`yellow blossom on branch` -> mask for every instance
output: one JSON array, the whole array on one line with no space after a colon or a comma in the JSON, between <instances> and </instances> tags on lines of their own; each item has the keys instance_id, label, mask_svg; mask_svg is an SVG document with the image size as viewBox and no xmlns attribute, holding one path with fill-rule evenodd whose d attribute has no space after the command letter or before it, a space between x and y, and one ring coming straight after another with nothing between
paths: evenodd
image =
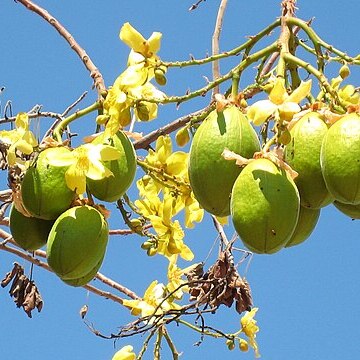
<instances>
[{"instance_id":1,"label":"yellow blossom on branch","mask_svg":"<svg viewBox=\"0 0 360 360\"><path fill-rule=\"evenodd\" d=\"M146 194L146 197L141 200L136 200L135 203L142 215L150 221L155 232L156 232L158 241L157 248L157 252L169 258L173 255L178 254L186 260L192 260L194 256L192 252L183 240L185 236L184 232L178 220L172 221L172 217L175 215L174 210L175 212L176 199L171 195L169 191L165 191L163 200L161 201L156 192L151 192Z\"/></svg>"},{"instance_id":2,"label":"yellow blossom on branch","mask_svg":"<svg viewBox=\"0 0 360 360\"><path fill-rule=\"evenodd\" d=\"M118 150L111 146L99 144L96 145L89 143L80 146L69 153L55 152L50 153L48 157L49 163L54 166L70 166L65 173L65 178L67 186L72 190L76 191L77 194L83 194L86 190L86 178L89 178L93 180L99 180L114 174L102 163L105 161L116 160L121 156Z\"/></svg>"},{"instance_id":3,"label":"yellow blossom on branch","mask_svg":"<svg viewBox=\"0 0 360 360\"><path fill-rule=\"evenodd\" d=\"M127 345L123 347L120 350L115 353L112 359L113 360L134 360L136 359L136 355L133 351L133 347L131 345Z\"/></svg>"},{"instance_id":4,"label":"yellow blossom on branch","mask_svg":"<svg viewBox=\"0 0 360 360\"><path fill-rule=\"evenodd\" d=\"M167 298L168 294L164 285L155 280L149 286L145 292L142 299L134 300L123 300L123 305L130 309L132 315L144 317L148 316L157 315L161 314L169 310L174 309L180 309L180 305L173 302L171 298Z\"/></svg>"},{"instance_id":5,"label":"yellow blossom on branch","mask_svg":"<svg viewBox=\"0 0 360 360\"><path fill-rule=\"evenodd\" d=\"M173 178L172 184L176 187L179 194L176 198L175 210L174 213L178 214L183 208L185 212L185 226L188 228L194 228L194 222L201 222L203 217L204 212L195 198L189 184L188 169L188 153L180 151L172 152L172 142L170 136L160 136L156 142L155 150L150 149L148 154L145 159L146 162L153 167L160 170L165 174ZM158 182L152 181L159 191L165 187ZM151 181L151 180L147 180L147 187ZM142 194L147 193L144 190Z\"/></svg>"},{"instance_id":6,"label":"yellow blossom on branch","mask_svg":"<svg viewBox=\"0 0 360 360\"><path fill-rule=\"evenodd\" d=\"M256 339L256 334L259 330L259 327L255 324L257 324L256 320L254 320L255 315L258 310L258 308L253 308L253 309L245 314L241 319L241 331L248 337L250 346L254 349L256 357L260 357L259 351L258 349L258 345L255 339Z\"/></svg>"},{"instance_id":7,"label":"yellow blossom on branch","mask_svg":"<svg viewBox=\"0 0 360 360\"><path fill-rule=\"evenodd\" d=\"M8 131L4 130L0 132L0 141L9 146L7 153L7 163L11 166L17 163L22 166L24 163L21 159L16 157L16 151L20 151L22 153L26 155L30 155L38 144L38 143L34 135L29 129L29 119L27 113L22 112L16 115L15 124L16 129Z\"/></svg>"},{"instance_id":8,"label":"yellow blossom on branch","mask_svg":"<svg viewBox=\"0 0 360 360\"><path fill-rule=\"evenodd\" d=\"M311 90L312 81L301 82L300 86L289 95L285 87L284 80L278 77L275 81L274 86L269 94L269 100L261 100L256 102L248 108L247 113L248 118L256 125L260 125L272 116L284 121L290 121L295 114L301 111L301 108L299 104L302 100L310 94Z\"/></svg>"},{"instance_id":9,"label":"yellow blossom on branch","mask_svg":"<svg viewBox=\"0 0 360 360\"><path fill-rule=\"evenodd\" d=\"M149 39L146 40L135 28L131 26L131 24L127 22L121 28L119 36L122 41L132 49L136 52L141 54L146 58L153 57L159 51L161 43L161 39L162 35L160 32L153 32Z\"/></svg>"}]
</instances>

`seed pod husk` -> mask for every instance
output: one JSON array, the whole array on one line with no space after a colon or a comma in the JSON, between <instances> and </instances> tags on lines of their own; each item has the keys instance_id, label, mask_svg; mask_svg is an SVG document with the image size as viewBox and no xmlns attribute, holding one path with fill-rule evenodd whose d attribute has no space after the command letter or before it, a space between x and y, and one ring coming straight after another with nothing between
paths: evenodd
<instances>
[{"instance_id":1,"label":"seed pod husk","mask_svg":"<svg viewBox=\"0 0 360 360\"><path fill-rule=\"evenodd\" d=\"M231 211L232 219L235 229L239 235L246 247L253 252L270 254L278 251L284 247L291 237L295 229L298 219L300 204L299 194L295 184L286 171L277 167L274 163L267 159L257 159L247 164L235 182L232 192L231 203Z\"/></svg>"},{"instance_id":2,"label":"seed pod husk","mask_svg":"<svg viewBox=\"0 0 360 360\"><path fill-rule=\"evenodd\" d=\"M329 129L319 114L315 112L311 112L302 117L291 130L291 141L285 148L284 159L299 175L295 178L295 182L299 191L300 197L301 205L313 209L317 209L326 206L332 202L332 197L326 187L321 170L320 159L320 153L323 139Z\"/></svg>"},{"instance_id":3,"label":"seed pod husk","mask_svg":"<svg viewBox=\"0 0 360 360\"><path fill-rule=\"evenodd\" d=\"M86 276L97 266L99 262L104 256L108 239L108 225L102 214L94 208L86 205L71 208L64 212L55 222L51 230L48 238L47 255L48 263L54 272L63 280L69 280L78 279Z\"/></svg>"},{"instance_id":4,"label":"seed pod husk","mask_svg":"<svg viewBox=\"0 0 360 360\"><path fill-rule=\"evenodd\" d=\"M332 125L323 140L321 151L321 163L322 173L328 190L332 195L334 199L342 203L355 205L360 204L360 116L354 112L343 117Z\"/></svg>"},{"instance_id":5,"label":"seed pod husk","mask_svg":"<svg viewBox=\"0 0 360 360\"><path fill-rule=\"evenodd\" d=\"M194 136L191 147L189 157L189 180L195 196L202 207L207 211L214 215L222 217L230 214L230 197L232 187L237 177L241 171L240 167L236 165L234 160L225 160L221 154L226 148L246 158L252 158L254 153L260 149L260 145L256 133L245 116L236 106L229 106L221 112L212 111L199 127Z\"/></svg>"},{"instance_id":6,"label":"seed pod husk","mask_svg":"<svg viewBox=\"0 0 360 360\"><path fill-rule=\"evenodd\" d=\"M50 220L45 220L33 217L26 217L16 209L13 204L10 211L10 230L13 237L16 243L22 248L29 251L33 251L38 249L45 245L50 231L54 222Z\"/></svg>"},{"instance_id":7,"label":"seed pod husk","mask_svg":"<svg viewBox=\"0 0 360 360\"><path fill-rule=\"evenodd\" d=\"M99 135L93 142L93 144L107 144L116 148L120 153L120 158L116 160L107 161L103 163L108 169L112 171L113 176L106 177L100 180L94 180L87 178L87 183L89 190L97 199L108 202L113 202L118 200L123 195L133 182L136 170L136 156L134 148L130 140L123 132L119 131L113 137L106 139L104 134Z\"/></svg>"},{"instance_id":8,"label":"seed pod husk","mask_svg":"<svg viewBox=\"0 0 360 360\"><path fill-rule=\"evenodd\" d=\"M52 152L61 152L66 153L71 151L66 148L62 147L60 148L50 148L46 149L40 153L34 165L27 170L21 185L22 200L25 207L32 216L47 220L54 220L62 213L69 208L76 195L76 193L68 188L65 181L65 173L68 168L67 166L60 167L50 165L46 155Z\"/></svg>"},{"instance_id":9,"label":"seed pod husk","mask_svg":"<svg viewBox=\"0 0 360 360\"><path fill-rule=\"evenodd\" d=\"M298 245L308 239L315 228L319 218L320 214L320 209L313 209L307 208L300 206L299 218L295 229L293 234L290 239L284 247L289 247L293 246Z\"/></svg>"},{"instance_id":10,"label":"seed pod husk","mask_svg":"<svg viewBox=\"0 0 360 360\"><path fill-rule=\"evenodd\" d=\"M360 219L360 204L356 205L348 204L344 204L337 201L334 201L334 205L338 210L352 219Z\"/></svg>"}]
</instances>

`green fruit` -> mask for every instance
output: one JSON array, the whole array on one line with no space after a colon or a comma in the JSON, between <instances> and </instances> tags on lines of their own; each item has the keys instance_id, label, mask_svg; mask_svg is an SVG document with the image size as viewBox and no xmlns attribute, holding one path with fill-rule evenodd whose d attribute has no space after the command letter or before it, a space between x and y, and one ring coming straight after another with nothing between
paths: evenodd
<instances>
[{"instance_id":1,"label":"green fruit","mask_svg":"<svg viewBox=\"0 0 360 360\"><path fill-rule=\"evenodd\" d=\"M24 206L32 216L43 219L50 220L54 220L63 212L69 208L76 195L74 191L70 190L67 186L65 180L65 173L68 167L61 167L49 165L47 155L51 152L61 152L66 153L71 151L62 147L60 148L49 148L41 152L38 157L35 164L27 170L21 185L22 199Z\"/></svg>"},{"instance_id":2,"label":"green fruit","mask_svg":"<svg viewBox=\"0 0 360 360\"><path fill-rule=\"evenodd\" d=\"M226 216L230 214L230 197L232 187L237 177L241 171L240 167L236 165L234 160L225 160L221 154L226 148L246 158L252 158L254 153L260 149L260 145L256 133L247 119L238 108L234 106L226 107L223 112L212 111L199 127L194 136L190 151L189 160L189 180L195 196L199 203L204 209L212 214L219 216Z\"/></svg>"},{"instance_id":3,"label":"green fruit","mask_svg":"<svg viewBox=\"0 0 360 360\"><path fill-rule=\"evenodd\" d=\"M327 189L322 174L320 163L320 153L323 139L328 130L327 126L318 113L312 112L302 117L291 130L291 142L286 146L284 156L285 160L299 175L295 178L295 182L299 191L301 204L302 206L314 209L320 208L325 206L332 202L332 198Z\"/></svg>"},{"instance_id":4,"label":"green fruit","mask_svg":"<svg viewBox=\"0 0 360 360\"><path fill-rule=\"evenodd\" d=\"M20 247L24 249L33 251L38 249L45 245L50 231L54 221L45 220L32 217L26 217L16 209L13 204L10 211L10 230L13 237L15 241Z\"/></svg>"},{"instance_id":5,"label":"green fruit","mask_svg":"<svg viewBox=\"0 0 360 360\"><path fill-rule=\"evenodd\" d=\"M311 234L315 228L319 218L320 214L320 209L313 209L307 208L300 206L299 218L294 232L290 239L284 247L289 247L297 245L305 241Z\"/></svg>"},{"instance_id":6,"label":"green fruit","mask_svg":"<svg viewBox=\"0 0 360 360\"><path fill-rule=\"evenodd\" d=\"M48 263L55 273L64 280L72 280L81 278L87 276L98 264L104 256L108 239L108 225L102 214L97 210L89 206L78 206L67 210L56 220L49 234L47 252Z\"/></svg>"},{"instance_id":7,"label":"green fruit","mask_svg":"<svg viewBox=\"0 0 360 360\"><path fill-rule=\"evenodd\" d=\"M295 229L298 219L300 203L299 194L295 184L289 175L284 170L279 168L272 162L266 159L258 159L249 163L240 174L236 181L232 190L231 205L231 211L232 219L235 229L245 245L250 250L257 253L273 253L278 251L285 246L291 237Z\"/></svg>"},{"instance_id":8,"label":"green fruit","mask_svg":"<svg viewBox=\"0 0 360 360\"><path fill-rule=\"evenodd\" d=\"M87 184L90 191L94 196L100 200L110 202L116 201L123 195L133 182L136 170L136 156L134 148L131 142L123 132L120 131L110 139L105 139L104 133L97 137L93 142L93 144L101 144L105 143L114 147L120 152L120 158L117 160L107 161L103 163L108 169L112 171L113 175L100 180L94 180L87 178Z\"/></svg>"},{"instance_id":9,"label":"green fruit","mask_svg":"<svg viewBox=\"0 0 360 360\"><path fill-rule=\"evenodd\" d=\"M71 286L78 287L83 286L90 282L96 275L102 264L104 257L98 262L98 263L93 270L92 270L86 275L82 277L75 279L65 279L61 278L62 281Z\"/></svg>"},{"instance_id":10,"label":"green fruit","mask_svg":"<svg viewBox=\"0 0 360 360\"><path fill-rule=\"evenodd\" d=\"M321 164L323 176L327 187L334 199L340 202L355 205L360 204L360 115L353 113L346 115L331 126L323 142L321 152Z\"/></svg>"},{"instance_id":11,"label":"green fruit","mask_svg":"<svg viewBox=\"0 0 360 360\"><path fill-rule=\"evenodd\" d=\"M360 204L356 205L346 204L341 203L337 201L333 201L335 202L333 203L336 208L343 213L353 219L360 219Z\"/></svg>"}]
</instances>

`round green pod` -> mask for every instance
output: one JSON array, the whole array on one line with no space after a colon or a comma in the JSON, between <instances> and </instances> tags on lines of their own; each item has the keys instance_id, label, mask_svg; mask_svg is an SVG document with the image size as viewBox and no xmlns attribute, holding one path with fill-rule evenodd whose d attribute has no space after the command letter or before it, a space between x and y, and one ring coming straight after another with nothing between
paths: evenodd
<instances>
[{"instance_id":1,"label":"round green pod","mask_svg":"<svg viewBox=\"0 0 360 360\"><path fill-rule=\"evenodd\" d=\"M334 199L342 203L355 205L360 204L360 116L354 112L343 117L331 126L323 140L321 151L321 166L323 175L327 188L332 195Z\"/></svg>"},{"instance_id":2,"label":"round green pod","mask_svg":"<svg viewBox=\"0 0 360 360\"><path fill-rule=\"evenodd\" d=\"M68 148L60 147L58 148L50 148L46 149L40 153L34 165L27 170L21 185L22 199L24 206L32 216L47 220L54 220L62 213L69 208L76 195L76 193L68 188L65 181L65 173L68 167L60 167L50 165L47 156L50 152L66 153L71 151Z\"/></svg>"},{"instance_id":3,"label":"round green pod","mask_svg":"<svg viewBox=\"0 0 360 360\"><path fill-rule=\"evenodd\" d=\"M55 222L48 237L47 254L48 263L54 272L64 280L70 279L77 279L88 275L97 265L104 256L106 249L108 238L108 225L102 214L94 208L86 205L71 208L64 212Z\"/></svg>"},{"instance_id":4,"label":"round green pod","mask_svg":"<svg viewBox=\"0 0 360 360\"><path fill-rule=\"evenodd\" d=\"M284 247L289 247L297 245L307 240L315 228L317 224L320 214L320 209L312 209L300 206L299 218L294 232L290 239Z\"/></svg>"},{"instance_id":5,"label":"round green pod","mask_svg":"<svg viewBox=\"0 0 360 360\"><path fill-rule=\"evenodd\" d=\"M9 218L10 222L10 231L16 243L22 248L29 251L33 251L38 249L45 245L50 231L55 221L45 220L33 217L29 217L25 216L16 209L14 205L12 205Z\"/></svg>"},{"instance_id":6,"label":"round green pod","mask_svg":"<svg viewBox=\"0 0 360 360\"><path fill-rule=\"evenodd\" d=\"M207 211L217 216L226 216L230 214L230 197L232 187L237 177L241 171L240 167L236 165L234 160L225 160L222 155L224 149L228 149L246 158L252 158L254 153L260 150L260 145L256 133L245 116L236 106L229 106L221 112L212 111L199 127L194 136L191 146L189 156L189 178L195 197L203 208Z\"/></svg>"},{"instance_id":7,"label":"round green pod","mask_svg":"<svg viewBox=\"0 0 360 360\"><path fill-rule=\"evenodd\" d=\"M267 159L257 159L246 165L235 182L232 192L231 203L231 213L233 225L246 247L250 250L257 253L275 253L285 246L291 237L295 229L298 219L300 204L299 194L294 182L285 170L278 168L274 163Z\"/></svg>"},{"instance_id":8,"label":"round green pod","mask_svg":"<svg viewBox=\"0 0 360 360\"><path fill-rule=\"evenodd\" d=\"M82 277L74 279L64 279L60 277L60 279L68 285L76 287L80 287L85 285L91 281L96 275L100 268L102 264L104 257L103 257L94 268L94 269L89 272L89 273Z\"/></svg>"},{"instance_id":9,"label":"round green pod","mask_svg":"<svg viewBox=\"0 0 360 360\"><path fill-rule=\"evenodd\" d=\"M326 187L321 170L320 157L322 142L328 130L327 126L319 114L315 112L310 112L301 118L290 131L291 136L291 140L285 148L284 157L285 161L299 174L294 180L299 191L301 205L310 208L315 209L323 207L331 203L333 199Z\"/></svg>"},{"instance_id":10,"label":"round green pod","mask_svg":"<svg viewBox=\"0 0 360 360\"><path fill-rule=\"evenodd\" d=\"M360 204L355 205L349 204L344 204L337 201L334 201L334 205L339 211L353 219L360 219Z\"/></svg>"},{"instance_id":11,"label":"round green pod","mask_svg":"<svg viewBox=\"0 0 360 360\"><path fill-rule=\"evenodd\" d=\"M130 140L123 132L120 131L112 137L107 139L104 134L99 135L92 143L95 144L106 144L115 147L120 153L120 159L104 162L104 164L108 169L112 171L113 175L100 180L94 180L87 178L88 189L97 199L108 202L113 202L118 200L123 195L133 182L136 170L136 154L133 146Z\"/></svg>"}]
</instances>

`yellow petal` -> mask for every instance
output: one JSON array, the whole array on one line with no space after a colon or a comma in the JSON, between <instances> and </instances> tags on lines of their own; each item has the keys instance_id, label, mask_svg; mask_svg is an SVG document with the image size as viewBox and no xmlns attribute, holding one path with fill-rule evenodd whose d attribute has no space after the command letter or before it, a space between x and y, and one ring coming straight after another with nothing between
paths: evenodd
<instances>
[{"instance_id":1,"label":"yellow petal","mask_svg":"<svg viewBox=\"0 0 360 360\"><path fill-rule=\"evenodd\" d=\"M166 172L171 175L178 175L187 172L187 164L188 154L182 151L178 151L173 153L166 159Z\"/></svg>"},{"instance_id":2,"label":"yellow petal","mask_svg":"<svg viewBox=\"0 0 360 360\"><path fill-rule=\"evenodd\" d=\"M162 33L158 32L153 32L149 39L148 38L149 54L150 55L156 54L159 50L161 45L161 41Z\"/></svg>"},{"instance_id":3,"label":"yellow petal","mask_svg":"<svg viewBox=\"0 0 360 360\"><path fill-rule=\"evenodd\" d=\"M56 151L55 147L54 150L50 151L47 152L47 154L46 158L49 164L53 166L69 166L76 163L76 159L74 156L74 152L68 152Z\"/></svg>"},{"instance_id":4,"label":"yellow petal","mask_svg":"<svg viewBox=\"0 0 360 360\"><path fill-rule=\"evenodd\" d=\"M137 64L129 66L121 75L120 74L119 80L122 86L126 87L127 86L135 87L138 86L144 85L148 78L148 72L146 68L145 68L143 64Z\"/></svg>"},{"instance_id":5,"label":"yellow petal","mask_svg":"<svg viewBox=\"0 0 360 360\"><path fill-rule=\"evenodd\" d=\"M16 128L20 130L27 131L29 127L29 120L28 116L25 112L21 112L19 113L18 113L15 120L15 124Z\"/></svg>"},{"instance_id":6,"label":"yellow petal","mask_svg":"<svg viewBox=\"0 0 360 360\"><path fill-rule=\"evenodd\" d=\"M121 28L119 36L122 41L136 52L140 52L143 50L144 44L146 41L144 37L133 27L127 22Z\"/></svg>"},{"instance_id":7,"label":"yellow petal","mask_svg":"<svg viewBox=\"0 0 360 360\"><path fill-rule=\"evenodd\" d=\"M87 177L93 180L100 180L106 177L113 175L113 173L99 161L92 161L88 168L86 172L86 177Z\"/></svg>"},{"instance_id":8,"label":"yellow petal","mask_svg":"<svg viewBox=\"0 0 360 360\"><path fill-rule=\"evenodd\" d=\"M101 145L100 153L100 157L102 161L108 161L115 160L119 159L121 155L119 151L120 150L118 150L112 146L108 145Z\"/></svg>"},{"instance_id":9,"label":"yellow petal","mask_svg":"<svg viewBox=\"0 0 360 360\"><path fill-rule=\"evenodd\" d=\"M171 138L167 135L165 136L161 136L157 139L156 144L156 152L159 160L162 164L166 164L166 159L171 155L172 151L172 143Z\"/></svg>"},{"instance_id":10,"label":"yellow petal","mask_svg":"<svg viewBox=\"0 0 360 360\"><path fill-rule=\"evenodd\" d=\"M269 95L269 100L273 103L277 105L281 104L286 100L288 96L284 83L284 79L280 78L276 78L274 86Z\"/></svg>"},{"instance_id":11,"label":"yellow petal","mask_svg":"<svg viewBox=\"0 0 360 360\"><path fill-rule=\"evenodd\" d=\"M15 145L18 150L27 155L31 154L33 152L33 148L29 143L24 140L20 140L16 142Z\"/></svg>"},{"instance_id":12,"label":"yellow petal","mask_svg":"<svg viewBox=\"0 0 360 360\"><path fill-rule=\"evenodd\" d=\"M86 190L86 179L85 175L83 171L77 169L76 166L73 165L69 167L69 168L65 173L65 178L67 186L78 194L83 194Z\"/></svg>"},{"instance_id":13,"label":"yellow petal","mask_svg":"<svg viewBox=\"0 0 360 360\"><path fill-rule=\"evenodd\" d=\"M285 102L285 103L279 106L278 109L280 117L280 119L287 121L291 121L294 115L302 110L301 109L301 108L297 103L293 102Z\"/></svg>"},{"instance_id":14,"label":"yellow petal","mask_svg":"<svg viewBox=\"0 0 360 360\"><path fill-rule=\"evenodd\" d=\"M31 131L26 131L23 136L23 140L24 140L30 145L33 147L36 147L38 144L37 140L34 135Z\"/></svg>"},{"instance_id":15,"label":"yellow petal","mask_svg":"<svg viewBox=\"0 0 360 360\"><path fill-rule=\"evenodd\" d=\"M249 120L253 122L255 124L254 125L258 126L264 123L268 118L274 114L277 109L277 107L275 104L268 100L260 100L255 103L249 107L247 113Z\"/></svg>"},{"instance_id":16,"label":"yellow petal","mask_svg":"<svg viewBox=\"0 0 360 360\"><path fill-rule=\"evenodd\" d=\"M312 81L311 79L309 80L304 82L302 81L298 88L297 88L290 94L286 100L286 102L293 102L298 104L305 98L310 94L312 85Z\"/></svg>"},{"instance_id":17,"label":"yellow petal","mask_svg":"<svg viewBox=\"0 0 360 360\"><path fill-rule=\"evenodd\" d=\"M136 355L133 351L133 347L129 345L126 345L117 352L115 354L112 359L113 360L134 360L136 359Z\"/></svg>"},{"instance_id":18,"label":"yellow petal","mask_svg":"<svg viewBox=\"0 0 360 360\"><path fill-rule=\"evenodd\" d=\"M193 253L187 245L183 244L180 255L184 260L188 261L192 261L194 259L194 255Z\"/></svg>"}]
</instances>

